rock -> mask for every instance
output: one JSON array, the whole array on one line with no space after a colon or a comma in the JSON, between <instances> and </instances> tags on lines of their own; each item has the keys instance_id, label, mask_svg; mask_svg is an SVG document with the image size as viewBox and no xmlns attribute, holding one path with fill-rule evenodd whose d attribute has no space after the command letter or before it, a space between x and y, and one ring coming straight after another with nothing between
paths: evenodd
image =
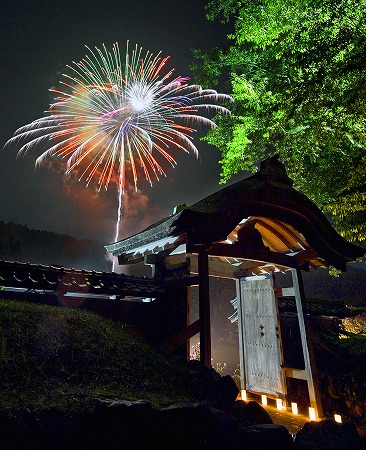
<instances>
[{"instance_id":1,"label":"rock","mask_svg":"<svg viewBox=\"0 0 366 450\"><path fill-rule=\"evenodd\" d=\"M240 424L240 428L245 428L252 425L263 424L273 424L272 418L268 413L261 405L254 401L250 401L247 403L242 400L236 400L228 411L230 413L238 419Z\"/></svg>"},{"instance_id":2,"label":"rock","mask_svg":"<svg viewBox=\"0 0 366 450\"><path fill-rule=\"evenodd\" d=\"M358 433L356 427L353 423L347 422L340 424L331 419L327 419L319 422L312 421L305 423L303 427L295 434L294 441L296 450L343 450L347 449L352 450L362 450L363 446L361 437Z\"/></svg>"},{"instance_id":3,"label":"rock","mask_svg":"<svg viewBox=\"0 0 366 450\"><path fill-rule=\"evenodd\" d=\"M242 430L238 438L237 449L254 450L262 450L266 449L277 450L294 450L294 442L292 437L285 426L274 424L260 424L248 427L244 430Z\"/></svg>"},{"instance_id":4,"label":"rock","mask_svg":"<svg viewBox=\"0 0 366 450\"><path fill-rule=\"evenodd\" d=\"M72 422L70 418L56 410L51 409L38 415L33 414L31 411L27 410L15 417L0 416L0 450L14 449L19 450L24 449L35 450L52 448L56 450L67 448L69 440Z\"/></svg>"},{"instance_id":5,"label":"rock","mask_svg":"<svg viewBox=\"0 0 366 450\"><path fill-rule=\"evenodd\" d=\"M98 400L92 413L85 415L84 419L79 421L80 436L82 436L82 444L87 449L101 449L105 448L110 450L143 448L143 445L151 432L151 424L154 413L151 404L143 400L134 401L118 400ZM144 424L142 429L139 424Z\"/></svg>"},{"instance_id":6,"label":"rock","mask_svg":"<svg viewBox=\"0 0 366 450\"><path fill-rule=\"evenodd\" d=\"M218 379L213 383L212 388L212 395L213 399L219 406L224 408L235 402L236 399L239 393L239 390L234 380L231 376L227 375Z\"/></svg>"},{"instance_id":7,"label":"rock","mask_svg":"<svg viewBox=\"0 0 366 450\"><path fill-rule=\"evenodd\" d=\"M121 400L97 400L92 410L71 415L54 410L44 411L38 414L27 411L15 418L0 413L0 450L97 450L101 449L116 450L145 450L149 448L158 448L162 450L179 449L210 450L264 450L268 449L295 450L362 450L362 439L353 423L339 424L332 420L306 423L293 439L285 426L273 424L270 416L262 406L253 401L247 402L240 400L234 401L224 409L218 408L216 403L201 401L176 404L160 409L154 409L151 404L143 400L133 402Z\"/></svg>"},{"instance_id":8,"label":"rock","mask_svg":"<svg viewBox=\"0 0 366 450\"><path fill-rule=\"evenodd\" d=\"M222 450L224 442L225 450L237 450L236 443L238 434L240 430L239 420L232 415L228 413L221 410L212 409L213 418L213 422L214 426L210 433L208 442L211 446L212 449Z\"/></svg>"},{"instance_id":9,"label":"rock","mask_svg":"<svg viewBox=\"0 0 366 450\"><path fill-rule=\"evenodd\" d=\"M234 402L239 394L239 390L234 380L230 375L222 376L213 368L204 366L200 361L194 360L190 360L187 364L188 370L190 375L189 380L189 390L194 393L195 397L200 400L208 401L212 403L216 403L219 408L225 408Z\"/></svg>"},{"instance_id":10,"label":"rock","mask_svg":"<svg viewBox=\"0 0 366 450\"><path fill-rule=\"evenodd\" d=\"M154 425L151 429L147 448L172 449L180 449L195 448L193 449L216 448L210 446L211 436L217 432L217 428L209 406L206 402L199 402L197 403L186 403L171 405L156 412L154 419Z\"/></svg>"}]
</instances>

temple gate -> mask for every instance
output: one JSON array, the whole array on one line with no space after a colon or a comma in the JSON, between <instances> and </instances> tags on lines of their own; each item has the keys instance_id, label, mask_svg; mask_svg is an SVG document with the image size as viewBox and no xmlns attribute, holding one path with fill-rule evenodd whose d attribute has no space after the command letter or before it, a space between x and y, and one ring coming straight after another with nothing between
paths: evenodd
<instances>
[{"instance_id":1,"label":"temple gate","mask_svg":"<svg viewBox=\"0 0 366 450\"><path fill-rule=\"evenodd\" d=\"M313 348L310 338L301 273L314 268L332 266L345 271L348 263L364 255L365 250L344 240L334 229L323 214L313 202L292 187L293 182L287 175L284 165L275 156L262 162L259 171L252 176L226 187L191 206L181 205L167 218L161 220L135 235L105 247L118 259L120 265L143 263L152 267L151 276L172 291L170 297L164 299L166 308L170 308L174 315L180 315L180 322L175 316L175 322L186 324L168 337L162 332L159 348L166 354L177 351L189 358L188 340L199 332L200 336L200 361L207 366L211 366L211 337L209 276L236 279L241 376L242 388L283 398L286 403L287 378L298 378L307 382L310 404L315 410L317 417L321 417L322 413ZM279 296L291 296L295 298L305 369L284 367L281 349L281 332L278 322L277 300ZM189 314L189 286L199 285L199 319L191 324ZM285 288L278 288L274 281L278 272L291 272L292 284ZM168 304L176 302L174 292L179 292L179 308L171 308ZM182 302L182 292L186 292L186 301ZM167 325L170 319L165 314Z\"/></svg>"}]
</instances>

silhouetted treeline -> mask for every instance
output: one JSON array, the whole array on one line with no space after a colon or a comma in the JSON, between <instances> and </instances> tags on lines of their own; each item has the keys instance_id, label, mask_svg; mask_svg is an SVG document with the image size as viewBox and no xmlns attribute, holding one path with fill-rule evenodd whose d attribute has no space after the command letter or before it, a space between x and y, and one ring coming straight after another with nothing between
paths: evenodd
<instances>
[{"instance_id":1,"label":"silhouetted treeline","mask_svg":"<svg viewBox=\"0 0 366 450\"><path fill-rule=\"evenodd\" d=\"M0 259L4 259L14 261L37 263L48 265L61 265L70 268L103 271L111 271L111 262L107 261L107 253L102 242L84 239L76 239L67 235L63 235L52 232L30 229L26 226L21 225L10 222L6 223L0 220Z\"/></svg>"}]
</instances>

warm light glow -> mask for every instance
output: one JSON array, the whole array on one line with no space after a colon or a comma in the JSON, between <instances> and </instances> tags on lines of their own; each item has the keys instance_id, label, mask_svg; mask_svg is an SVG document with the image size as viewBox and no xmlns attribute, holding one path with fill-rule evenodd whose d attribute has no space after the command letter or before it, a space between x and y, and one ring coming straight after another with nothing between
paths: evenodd
<instances>
[{"instance_id":1,"label":"warm light glow","mask_svg":"<svg viewBox=\"0 0 366 450\"><path fill-rule=\"evenodd\" d=\"M342 420L341 415L337 414L334 414L334 420L339 423L342 423Z\"/></svg>"},{"instance_id":2,"label":"warm light glow","mask_svg":"<svg viewBox=\"0 0 366 450\"><path fill-rule=\"evenodd\" d=\"M278 410L283 410L283 403L281 399L276 399L276 406Z\"/></svg>"},{"instance_id":3,"label":"warm light glow","mask_svg":"<svg viewBox=\"0 0 366 450\"><path fill-rule=\"evenodd\" d=\"M262 403L263 406L267 406L267 396L265 395L261 395L261 399Z\"/></svg>"},{"instance_id":4,"label":"warm light glow","mask_svg":"<svg viewBox=\"0 0 366 450\"><path fill-rule=\"evenodd\" d=\"M315 409L313 407L309 407L309 416L310 420L315 421L316 419Z\"/></svg>"},{"instance_id":5,"label":"warm light glow","mask_svg":"<svg viewBox=\"0 0 366 450\"><path fill-rule=\"evenodd\" d=\"M292 413L295 415L299 414L298 413L298 407L297 403L293 402L291 404Z\"/></svg>"},{"instance_id":6,"label":"warm light glow","mask_svg":"<svg viewBox=\"0 0 366 450\"><path fill-rule=\"evenodd\" d=\"M247 400L247 394L246 390L241 390L241 399L245 401Z\"/></svg>"}]
</instances>

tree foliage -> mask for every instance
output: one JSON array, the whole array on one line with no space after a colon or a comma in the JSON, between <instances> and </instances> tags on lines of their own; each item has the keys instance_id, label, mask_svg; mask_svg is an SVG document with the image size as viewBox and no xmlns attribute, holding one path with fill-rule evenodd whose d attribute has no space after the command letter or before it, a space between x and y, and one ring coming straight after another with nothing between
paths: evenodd
<instances>
[{"instance_id":1,"label":"tree foliage","mask_svg":"<svg viewBox=\"0 0 366 450\"><path fill-rule=\"evenodd\" d=\"M197 50L191 67L200 83L206 86L230 81L228 87L235 101L232 117L216 118L220 125L203 138L221 150L222 183L241 170L253 170L261 159L270 154L279 153L297 187L316 202L325 211L331 213L338 231L351 241L366 242L366 158L365 154L366 138L365 97L366 89L366 0L252 0L245 2L230 0L212 0L207 6L207 19L233 23L229 46L204 54Z\"/></svg>"}]
</instances>

